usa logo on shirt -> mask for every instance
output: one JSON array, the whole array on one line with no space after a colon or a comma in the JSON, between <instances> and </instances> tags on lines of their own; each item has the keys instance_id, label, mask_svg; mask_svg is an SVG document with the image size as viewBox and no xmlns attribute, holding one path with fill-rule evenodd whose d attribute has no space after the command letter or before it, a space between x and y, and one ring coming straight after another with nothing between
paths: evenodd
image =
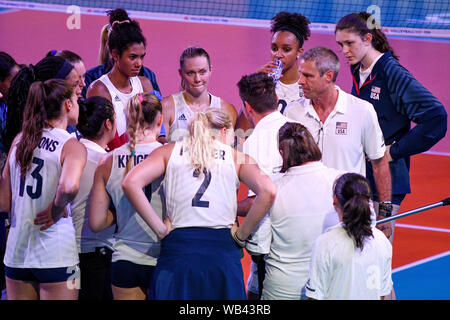
<instances>
[{"instance_id":1,"label":"usa logo on shirt","mask_svg":"<svg viewBox=\"0 0 450 320\"><path fill-rule=\"evenodd\" d=\"M335 133L338 135L347 135L347 122L336 122L336 129Z\"/></svg>"},{"instance_id":2,"label":"usa logo on shirt","mask_svg":"<svg viewBox=\"0 0 450 320\"><path fill-rule=\"evenodd\" d=\"M379 95L380 97L381 88L376 86L372 86L371 91L371 93L370 98L375 100L379 100L380 99Z\"/></svg>"}]
</instances>

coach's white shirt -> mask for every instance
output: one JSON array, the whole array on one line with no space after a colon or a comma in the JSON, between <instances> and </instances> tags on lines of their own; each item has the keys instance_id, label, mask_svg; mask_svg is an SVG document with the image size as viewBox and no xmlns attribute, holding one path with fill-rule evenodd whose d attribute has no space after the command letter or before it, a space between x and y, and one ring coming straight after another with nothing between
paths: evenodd
<instances>
[{"instance_id":1,"label":"coach's white shirt","mask_svg":"<svg viewBox=\"0 0 450 320\"><path fill-rule=\"evenodd\" d=\"M373 236L365 239L363 250L356 248L353 239L349 237L342 224L329 228L326 233L318 237L314 245L310 269L310 277L306 285L306 293L307 297L320 300L379 300L381 296L389 295L392 288L391 266L392 260L392 245L383 233L374 227L372 228Z\"/></svg>"},{"instance_id":2,"label":"coach's white shirt","mask_svg":"<svg viewBox=\"0 0 450 320\"><path fill-rule=\"evenodd\" d=\"M261 170L266 174L274 181L281 177L280 171L282 166L283 161L278 146L278 134L279 130L289 119L284 116L278 111L274 111L264 117L258 122L250 136L246 140L243 145L243 152L253 158L256 162ZM246 248L253 253L266 254L269 250L263 250L259 245L260 239L265 239L269 234L271 229L263 226L267 219L267 214L261 221L255 231L251 234L247 243ZM248 197L256 195L249 189Z\"/></svg>"},{"instance_id":3,"label":"coach's white shirt","mask_svg":"<svg viewBox=\"0 0 450 320\"><path fill-rule=\"evenodd\" d=\"M379 125L377 116L373 106L368 102L347 93L336 86L338 93L338 98L334 109L327 118L324 123L321 122L310 100L306 99L299 99L287 106L285 114L288 118L296 120L305 126L310 132L322 152L322 162L328 167L357 173L366 176L365 156L372 160L379 159L384 156L385 150L385 145L383 135Z\"/></svg>"},{"instance_id":4,"label":"coach's white shirt","mask_svg":"<svg viewBox=\"0 0 450 320\"><path fill-rule=\"evenodd\" d=\"M266 274L262 294L262 300L273 300L300 299L302 289L308 279L310 261L313 244L317 237L330 227L339 223L339 218L333 206L333 197L332 190L335 179L345 172L326 167L319 160L299 166L289 168L285 175L276 182L277 190L277 196L267 219L270 223L271 233L260 245L271 250L266 258Z\"/></svg>"}]
</instances>

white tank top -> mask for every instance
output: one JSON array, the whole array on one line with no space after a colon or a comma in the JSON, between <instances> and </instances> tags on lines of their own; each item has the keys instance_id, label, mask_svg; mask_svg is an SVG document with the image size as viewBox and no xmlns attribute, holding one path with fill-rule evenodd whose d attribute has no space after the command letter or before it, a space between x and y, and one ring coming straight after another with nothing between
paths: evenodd
<instances>
[{"instance_id":1,"label":"white tank top","mask_svg":"<svg viewBox=\"0 0 450 320\"><path fill-rule=\"evenodd\" d=\"M22 181L20 175L20 167L17 161L16 154L17 146L13 147L9 161L12 196L11 211L11 225L8 237L4 261L6 266L16 268L57 268L73 266L79 263L75 237L75 232L71 216L63 218L46 230L40 231L41 225L33 225L36 214L46 209L54 200L62 171L61 162L61 152L64 145L69 139L74 138L66 130L55 128L44 130L40 143L33 153L32 164L30 169Z\"/></svg>"},{"instance_id":2,"label":"white tank top","mask_svg":"<svg viewBox=\"0 0 450 320\"><path fill-rule=\"evenodd\" d=\"M135 210L124 194L122 188L122 183L127 163L131 155L127 144L113 150L113 162L110 175L106 187L107 191L110 196L116 210L117 222L118 231L115 235L114 250L112 261L124 260L143 265L155 265L160 252L160 243L157 236ZM152 206L158 215L162 218L165 210L164 197L164 192L161 184L163 176L144 189L144 190ZM136 145L135 150L136 154L133 160L133 167L141 162L155 149L162 145L158 142L154 142L147 144L140 144Z\"/></svg>"},{"instance_id":3,"label":"white tank top","mask_svg":"<svg viewBox=\"0 0 450 320\"><path fill-rule=\"evenodd\" d=\"M278 100L278 110L283 114L285 114L285 109L288 104L299 99L304 97L304 95L301 87L298 83L288 84L284 84L280 81L278 81L275 88Z\"/></svg>"},{"instance_id":4,"label":"white tank top","mask_svg":"<svg viewBox=\"0 0 450 320\"><path fill-rule=\"evenodd\" d=\"M236 194L239 184L239 180L237 175L233 158L233 152L231 147L218 142L215 143L216 150L215 155L216 160L214 166L207 174L201 173L198 177L194 177L194 170L191 165L187 153L182 151L182 142L176 142L167 166L164 183L164 188L166 193L167 213L172 222L173 228L196 227L221 228L231 227L235 223L237 205Z\"/></svg>"},{"instance_id":5,"label":"white tank top","mask_svg":"<svg viewBox=\"0 0 450 320\"><path fill-rule=\"evenodd\" d=\"M83 138L79 141L84 144L87 150L87 161L80 182L80 188L76 197L70 204L74 225L75 227L78 252L85 253L95 251L96 247L108 246L112 251L113 234L115 229L115 225L108 228L97 233L94 233L89 226L89 217L87 209L87 204L89 200L89 196L93 183L95 171L98 163L102 157L106 152L101 146L89 140Z\"/></svg>"},{"instance_id":6,"label":"white tank top","mask_svg":"<svg viewBox=\"0 0 450 320\"><path fill-rule=\"evenodd\" d=\"M115 87L109 78L107 74L105 74L98 79L107 87L110 94L112 103L115 111L117 124L117 133L119 137L126 133L126 107L128 100L137 94L142 93L143 89L142 84L138 76L129 78L132 86L132 91L127 94L120 91Z\"/></svg>"},{"instance_id":7,"label":"white tank top","mask_svg":"<svg viewBox=\"0 0 450 320\"><path fill-rule=\"evenodd\" d=\"M182 137L188 133L188 124L195 112L191 110L191 109L186 102L183 95L183 92L178 92L180 93L173 94L172 97L174 101L174 118L173 122L170 127L169 132L169 142L173 142L178 141ZM209 93L210 99L210 108L221 108L221 98L213 95Z\"/></svg>"}]
</instances>

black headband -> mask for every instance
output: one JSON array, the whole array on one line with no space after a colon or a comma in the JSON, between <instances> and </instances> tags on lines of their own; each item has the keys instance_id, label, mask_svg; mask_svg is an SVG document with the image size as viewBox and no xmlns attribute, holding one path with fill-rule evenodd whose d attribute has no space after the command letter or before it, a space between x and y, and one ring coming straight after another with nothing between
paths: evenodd
<instances>
[{"instance_id":1,"label":"black headband","mask_svg":"<svg viewBox=\"0 0 450 320\"><path fill-rule=\"evenodd\" d=\"M289 26L283 26L274 31L276 32L281 31L288 31L292 33L296 36L300 43L300 49L303 46L304 40L303 38L298 31L293 28Z\"/></svg>"},{"instance_id":2,"label":"black headband","mask_svg":"<svg viewBox=\"0 0 450 320\"><path fill-rule=\"evenodd\" d=\"M73 69L73 65L66 60L64 60L64 63L58 71L54 77L56 79L62 79L64 80L72 70Z\"/></svg>"}]
</instances>

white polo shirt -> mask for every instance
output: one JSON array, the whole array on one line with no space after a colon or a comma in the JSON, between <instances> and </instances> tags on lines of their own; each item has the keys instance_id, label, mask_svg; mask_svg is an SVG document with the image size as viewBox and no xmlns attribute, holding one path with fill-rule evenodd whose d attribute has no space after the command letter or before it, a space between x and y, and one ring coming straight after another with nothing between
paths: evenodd
<instances>
[{"instance_id":1,"label":"white polo shirt","mask_svg":"<svg viewBox=\"0 0 450 320\"><path fill-rule=\"evenodd\" d=\"M278 111L274 111L263 118L258 122L250 136L246 140L243 145L243 152L253 158L257 163L261 170L265 173L274 181L281 177L280 171L283 163L282 158L279 152L278 143L278 134L279 130L289 119L284 116ZM267 250L262 251L259 245L260 239L264 239L269 236L270 228L262 227L267 221L267 214L261 221L258 227L250 236L246 246L248 250L254 253L265 254L269 252ZM249 189L248 197L256 195Z\"/></svg>"},{"instance_id":2,"label":"white polo shirt","mask_svg":"<svg viewBox=\"0 0 450 320\"><path fill-rule=\"evenodd\" d=\"M309 276L309 267L313 244L317 237L330 227L339 223L338 215L333 206L333 195L332 190L335 179L345 172L326 167L319 160L302 165L289 168L284 175L276 182L277 190L277 196L269 214L269 219L271 231L261 246L271 250L266 258L266 274L262 294L262 300L273 300L300 299L302 290Z\"/></svg>"},{"instance_id":3,"label":"white polo shirt","mask_svg":"<svg viewBox=\"0 0 450 320\"><path fill-rule=\"evenodd\" d=\"M353 239L349 237L342 224L338 225L329 229L325 233L318 237L314 245L310 268L310 277L306 285L306 297L321 300L379 300L381 296L388 295L392 289L391 265L392 261L392 245L383 233L374 227L372 228L373 236L365 239L363 251L355 247Z\"/></svg>"},{"instance_id":4,"label":"white polo shirt","mask_svg":"<svg viewBox=\"0 0 450 320\"><path fill-rule=\"evenodd\" d=\"M252 157L257 163L261 170L274 180L278 176L282 166L282 158L279 152L278 143L278 130L290 120L277 111L275 111L262 118L256 125L251 134L246 140L243 145L243 153L244 153ZM249 193L250 196L255 194L253 193Z\"/></svg>"},{"instance_id":5,"label":"white polo shirt","mask_svg":"<svg viewBox=\"0 0 450 320\"><path fill-rule=\"evenodd\" d=\"M322 161L326 166L340 170L358 173L364 176L366 175L365 156L372 160L379 159L385 154L385 145L383 135L379 125L377 115L371 103L351 95L345 92L336 86L338 93L338 98L335 106L333 110L327 118L324 123L321 122L310 100L306 99L299 99L288 106L285 113L286 116L303 124L310 132L322 152Z\"/></svg>"}]
</instances>

